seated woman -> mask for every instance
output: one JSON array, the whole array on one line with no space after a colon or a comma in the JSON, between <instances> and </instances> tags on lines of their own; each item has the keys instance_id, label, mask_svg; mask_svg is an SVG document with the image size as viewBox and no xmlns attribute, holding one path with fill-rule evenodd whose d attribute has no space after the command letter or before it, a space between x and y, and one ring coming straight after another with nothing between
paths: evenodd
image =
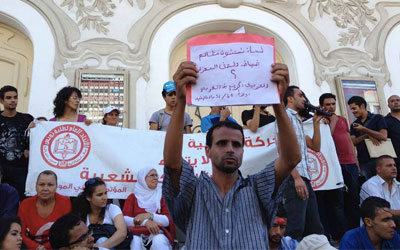
<instances>
[{"instance_id":1,"label":"seated woman","mask_svg":"<svg viewBox=\"0 0 400 250\"><path fill-rule=\"evenodd\" d=\"M87 119L85 115L79 115L77 111L78 111L79 106L82 95L79 89L74 87L68 86L63 88L57 93L56 97L53 102L54 104L54 108L53 112L55 116L49 120L52 121L75 122L84 122L87 126L93 122L91 120Z\"/></svg>"},{"instance_id":2,"label":"seated woman","mask_svg":"<svg viewBox=\"0 0 400 250\"><path fill-rule=\"evenodd\" d=\"M163 198L161 187L158 186L158 175L156 170L151 167L140 169L137 176L138 181L135 186L134 193L128 196L125 202L123 210L124 216L128 226L143 226L147 228L149 236L143 235L134 235L134 238L132 242L131 249L143 249L151 244L151 249L172 249L170 242L175 233L175 229L169 214L167 207ZM170 236L169 240L166 235ZM168 231L164 229L168 227Z\"/></svg>"},{"instance_id":3,"label":"seated woman","mask_svg":"<svg viewBox=\"0 0 400 250\"><path fill-rule=\"evenodd\" d=\"M23 200L18 211L18 215L21 219L22 225L22 235L24 243L28 249L52 249L49 242L49 230L52 224L59 218L71 211L71 203L69 198L56 193L57 185L57 176L53 171L45 170L39 174L36 184L36 189L37 195Z\"/></svg>"},{"instance_id":4,"label":"seated woman","mask_svg":"<svg viewBox=\"0 0 400 250\"><path fill-rule=\"evenodd\" d=\"M21 222L19 218L14 216L15 217L8 217L0 218L0 249L5 250L12 250L21 249L22 242L21 229Z\"/></svg>"},{"instance_id":5,"label":"seated woman","mask_svg":"<svg viewBox=\"0 0 400 250\"><path fill-rule=\"evenodd\" d=\"M104 182L101 178L98 177L92 178L85 182L84 189L75 200L73 204L73 212L79 214L88 227L91 228L95 226L101 230L113 224L115 231L109 238L105 237L96 237L97 233L93 231L93 236L95 239L95 243L94 247L100 247L110 249L119 246L126 239L127 233L127 229L121 209L117 206L113 204L107 204L108 199L106 186Z\"/></svg>"}]
</instances>

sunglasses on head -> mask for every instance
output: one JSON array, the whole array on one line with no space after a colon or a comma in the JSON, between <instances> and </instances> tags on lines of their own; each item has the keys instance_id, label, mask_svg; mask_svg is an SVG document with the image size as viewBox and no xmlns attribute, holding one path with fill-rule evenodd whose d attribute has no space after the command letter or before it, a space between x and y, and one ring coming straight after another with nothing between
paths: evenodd
<instances>
[{"instance_id":1,"label":"sunglasses on head","mask_svg":"<svg viewBox=\"0 0 400 250\"><path fill-rule=\"evenodd\" d=\"M96 177L94 178L90 178L85 184L85 186L89 185L93 185L94 184L97 182L103 182L101 178L100 177Z\"/></svg>"}]
</instances>

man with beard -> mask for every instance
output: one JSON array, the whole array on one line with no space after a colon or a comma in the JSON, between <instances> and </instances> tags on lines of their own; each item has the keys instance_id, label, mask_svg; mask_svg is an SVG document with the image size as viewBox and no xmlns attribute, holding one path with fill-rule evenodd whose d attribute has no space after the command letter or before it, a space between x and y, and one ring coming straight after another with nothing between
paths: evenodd
<instances>
[{"instance_id":1,"label":"man with beard","mask_svg":"<svg viewBox=\"0 0 400 250\"><path fill-rule=\"evenodd\" d=\"M360 207L361 215L364 225L346 232L341 241L339 248L341 250L347 249L351 250L358 249L400 249L400 236L395 230L396 225L393 220L393 216L390 210L390 203L382 198L371 196L364 200Z\"/></svg>"},{"instance_id":2,"label":"man with beard","mask_svg":"<svg viewBox=\"0 0 400 250\"><path fill-rule=\"evenodd\" d=\"M388 128L387 127L388 136L391 140L395 151L397 156L395 160L397 167L397 180L400 181L400 126L400 97L397 95L393 95L388 98L388 106L391 112L386 116L385 117L385 118Z\"/></svg>"},{"instance_id":3,"label":"man with beard","mask_svg":"<svg viewBox=\"0 0 400 250\"><path fill-rule=\"evenodd\" d=\"M187 249L268 249L268 232L267 227L271 223L280 195L279 186L300 160L300 152L295 134L282 104L273 104L279 130L286 131L279 136L280 142L281 155L272 163L256 174L243 178L238 169L242 162L244 148L244 139L242 127L233 122L225 121L217 123L207 132L205 153L210 158L212 166L212 177L203 172L197 179L192 166L182 159L184 112L186 101L186 88L188 84L195 84L198 76L198 70L193 62L182 62L174 75L177 92L177 103L166 134L164 149L164 166L163 195L175 224L186 233L186 241L185 245ZM286 65L273 63L271 71L271 81L276 82L280 93L284 93L289 83L289 73Z\"/></svg>"},{"instance_id":4,"label":"man with beard","mask_svg":"<svg viewBox=\"0 0 400 250\"><path fill-rule=\"evenodd\" d=\"M307 147L319 153L321 144L320 135L320 127L319 123L323 116L315 114L313 118L313 139L305 134L300 113L305 109L305 105L306 99L303 92L296 86L289 86L283 99L286 106L286 111L292 124L293 124L296 134L296 138L299 142L302 159L289 176L287 184L283 192L283 203L287 212L288 220L287 227L285 235L290 236L298 241L304 237L311 234L324 234L323 226L320 221L316 196L311 186L308 166ZM287 132L278 128L279 132L277 130L278 140L278 146L281 142L279 137L281 130L284 134Z\"/></svg>"},{"instance_id":5,"label":"man with beard","mask_svg":"<svg viewBox=\"0 0 400 250\"><path fill-rule=\"evenodd\" d=\"M0 102L4 108L0 115L0 163L4 170L4 181L17 189L21 201L24 199L25 185L28 169L28 139L26 133L29 124L33 121L33 117L29 114L24 114L16 111L18 103L18 92L16 88L12 86L6 85L0 89Z\"/></svg>"},{"instance_id":6,"label":"man with beard","mask_svg":"<svg viewBox=\"0 0 400 250\"><path fill-rule=\"evenodd\" d=\"M273 250L277 249L278 250L289 250L296 249L299 243L295 240L290 238L290 236L284 236L286 229L287 219L286 210L285 212L283 205L279 205L277 213L274 222L273 222L271 227L268 232L269 240L269 249Z\"/></svg>"}]
</instances>

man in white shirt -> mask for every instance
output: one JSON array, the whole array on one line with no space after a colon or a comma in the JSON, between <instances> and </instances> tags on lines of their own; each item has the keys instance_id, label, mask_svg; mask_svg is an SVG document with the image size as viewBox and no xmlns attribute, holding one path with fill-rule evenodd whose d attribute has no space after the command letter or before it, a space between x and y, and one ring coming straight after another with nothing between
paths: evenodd
<instances>
[{"instance_id":1,"label":"man in white shirt","mask_svg":"<svg viewBox=\"0 0 400 250\"><path fill-rule=\"evenodd\" d=\"M362 185L360 193L360 204L367 198L371 196L374 196L382 198L386 200L390 203L391 207L391 212L395 219L398 232L400 228L399 221L400 223L400 183L396 180L397 172L396 164L394 160L391 156L383 155L376 159L376 165L377 175L372 177L366 182Z\"/></svg>"}]
</instances>

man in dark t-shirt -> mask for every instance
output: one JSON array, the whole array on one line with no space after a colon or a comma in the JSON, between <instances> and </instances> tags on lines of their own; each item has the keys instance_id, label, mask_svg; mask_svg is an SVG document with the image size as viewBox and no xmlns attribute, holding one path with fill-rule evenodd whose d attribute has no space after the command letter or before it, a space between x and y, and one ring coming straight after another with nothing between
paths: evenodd
<instances>
[{"instance_id":1,"label":"man in dark t-shirt","mask_svg":"<svg viewBox=\"0 0 400 250\"><path fill-rule=\"evenodd\" d=\"M348 104L354 116L357 118L352 124L350 131L351 138L353 142L357 149L357 156L362 175L368 179L375 175L376 175L375 160L370 157L365 141L365 139L370 139L374 144L378 144L382 141L387 139L387 125L385 120L382 115L378 114L373 114L366 110L367 104L365 99L359 96L354 96L349 99Z\"/></svg>"},{"instance_id":2,"label":"man in dark t-shirt","mask_svg":"<svg viewBox=\"0 0 400 250\"><path fill-rule=\"evenodd\" d=\"M266 125L275 121L275 117L272 115L266 110L267 106L260 106L256 105L258 106L253 106L253 110L244 110L241 115L242 121L244 128L249 128L252 132L256 132L258 128Z\"/></svg>"},{"instance_id":3,"label":"man in dark t-shirt","mask_svg":"<svg viewBox=\"0 0 400 250\"><path fill-rule=\"evenodd\" d=\"M388 138L390 138L397 156L395 160L397 167L397 180L400 181L400 97L397 95L393 95L388 98L388 108L389 106L391 112L386 116L385 117L386 122L388 126Z\"/></svg>"},{"instance_id":4,"label":"man in dark t-shirt","mask_svg":"<svg viewBox=\"0 0 400 250\"><path fill-rule=\"evenodd\" d=\"M4 181L17 189L21 201L24 197L25 185L28 169L28 146L27 131L29 124L33 121L33 117L31 115L18 112L16 110L18 103L18 93L16 88L12 86L6 85L0 89L0 101L4 108L4 109L0 114L0 163L4 170Z\"/></svg>"}]
</instances>

